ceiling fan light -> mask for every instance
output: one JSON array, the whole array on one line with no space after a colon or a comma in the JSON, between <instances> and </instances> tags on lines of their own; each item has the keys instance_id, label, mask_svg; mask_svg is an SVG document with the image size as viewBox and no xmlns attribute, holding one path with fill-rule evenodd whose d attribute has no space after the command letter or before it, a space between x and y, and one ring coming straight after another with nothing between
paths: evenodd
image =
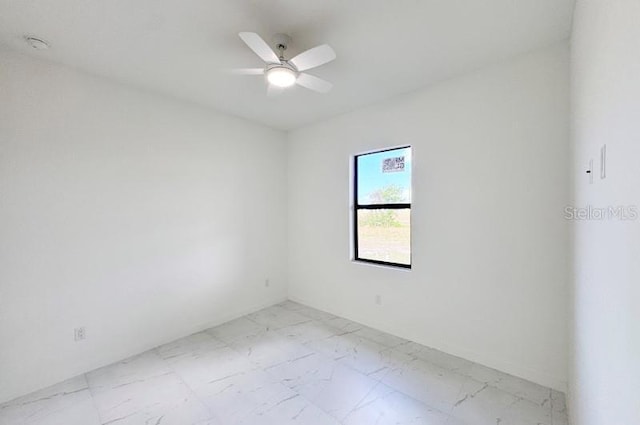
<instances>
[{"instance_id":1,"label":"ceiling fan light","mask_svg":"<svg viewBox=\"0 0 640 425\"><path fill-rule=\"evenodd\" d=\"M275 67L267 70L267 79L269 83L279 87L289 87L295 84L296 80L296 73L292 70L288 68L284 67Z\"/></svg>"}]
</instances>

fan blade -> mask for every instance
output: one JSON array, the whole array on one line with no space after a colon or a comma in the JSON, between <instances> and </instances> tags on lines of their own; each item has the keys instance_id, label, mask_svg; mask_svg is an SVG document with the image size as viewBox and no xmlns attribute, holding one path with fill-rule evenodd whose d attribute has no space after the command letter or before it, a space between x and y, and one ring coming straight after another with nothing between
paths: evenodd
<instances>
[{"instance_id":1,"label":"fan blade","mask_svg":"<svg viewBox=\"0 0 640 425\"><path fill-rule=\"evenodd\" d=\"M327 81L306 73L300 73L296 81L296 84L311 90L321 93L326 93L332 89L333 85Z\"/></svg>"},{"instance_id":2,"label":"fan blade","mask_svg":"<svg viewBox=\"0 0 640 425\"><path fill-rule=\"evenodd\" d=\"M280 95L284 90L284 88L271 84L267 84L267 96L270 97L274 97Z\"/></svg>"},{"instance_id":3,"label":"fan blade","mask_svg":"<svg viewBox=\"0 0 640 425\"><path fill-rule=\"evenodd\" d=\"M252 50L264 61L268 63L281 63L278 57L276 54L269 46L258 34L251 32L240 32L239 37L245 42L248 47Z\"/></svg>"},{"instance_id":4,"label":"fan blade","mask_svg":"<svg viewBox=\"0 0 640 425\"><path fill-rule=\"evenodd\" d=\"M228 71L229 73L237 75L264 75L264 69L262 68L240 68L236 69L232 69Z\"/></svg>"},{"instance_id":5,"label":"fan blade","mask_svg":"<svg viewBox=\"0 0 640 425\"><path fill-rule=\"evenodd\" d=\"M293 63L299 71L304 71L327 63L335 59L336 55L333 49L326 44L324 44L305 51L292 58L289 62Z\"/></svg>"}]
</instances>

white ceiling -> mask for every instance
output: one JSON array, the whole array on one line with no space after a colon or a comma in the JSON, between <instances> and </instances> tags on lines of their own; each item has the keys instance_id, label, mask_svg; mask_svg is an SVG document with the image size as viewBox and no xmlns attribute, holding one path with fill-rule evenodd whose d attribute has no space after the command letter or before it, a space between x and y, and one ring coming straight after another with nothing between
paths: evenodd
<instances>
[{"instance_id":1,"label":"white ceiling","mask_svg":"<svg viewBox=\"0 0 640 425\"><path fill-rule=\"evenodd\" d=\"M565 39L569 36L574 0L53 0L0 0L0 43L12 48L120 81L196 102L276 128L291 129L401 93L407 92L494 61ZM296 86L279 97L267 97L263 77L230 75L224 70L237 67L261 67L263 62L236 36L241 31L255 31L269 42L273 34L284 31L294 39L288 57L322 43L329 43L337 53L337 60L309 72L333 82L335 88L328 94L318 94ZM49 41L52 48L46 51L36 51L27 46L22 37L26 33Z\"/></svg>"}]
</instances>

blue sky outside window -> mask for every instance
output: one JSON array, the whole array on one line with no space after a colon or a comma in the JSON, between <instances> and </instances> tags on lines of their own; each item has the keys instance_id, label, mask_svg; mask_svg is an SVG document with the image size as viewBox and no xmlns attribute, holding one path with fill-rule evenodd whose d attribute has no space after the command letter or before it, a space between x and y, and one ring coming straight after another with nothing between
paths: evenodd
<instances>
[{"instance_id":1,"label":"blue sky outside window","mask_svg":"<svg viewBox=\"0 0 640 425\"><path fill-rule=\"evenodd\" d=\"M357 158L358 164L358 179L357 183L358 193L358 204L363 205L385 203L411 203L411 148L407 147L380 152L362 155Z\"/></svg>"}]
</instances>

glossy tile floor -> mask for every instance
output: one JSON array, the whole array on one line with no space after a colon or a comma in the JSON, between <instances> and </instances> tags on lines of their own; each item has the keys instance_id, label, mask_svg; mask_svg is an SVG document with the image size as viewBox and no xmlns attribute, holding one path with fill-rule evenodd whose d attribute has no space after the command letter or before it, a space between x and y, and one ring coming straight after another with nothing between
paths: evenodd
<instances>
[{"instance_id":1,"label":"glossy tile floor","mask_svg":"<svg viewBox=\"0 0 640 425\"><path fill-rule=\"evenodd\" d=\"M0 425L229 425L242 424L361 425L413 424L438 425L567 425L563 394L473 363L302 305L289 301L159 347L155 349L15 400L0 406Z\"/></svg>"}]
</instances>

